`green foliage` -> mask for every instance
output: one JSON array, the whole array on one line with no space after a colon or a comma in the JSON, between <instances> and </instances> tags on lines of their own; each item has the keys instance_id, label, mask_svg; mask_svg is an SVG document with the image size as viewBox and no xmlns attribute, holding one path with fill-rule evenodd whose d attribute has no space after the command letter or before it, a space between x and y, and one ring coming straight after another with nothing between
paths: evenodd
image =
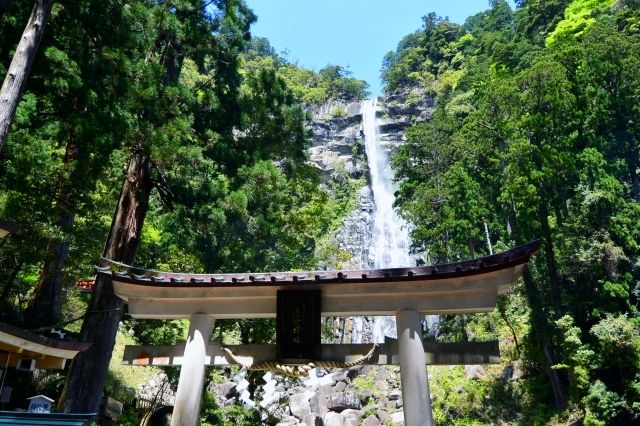
<instances>
[{"instance_id":1,"label":"green foliage","mask_svg":"<svg viewBox=\"0 0 640 426\"><path fill-rule=\"evenodd\" d=\"M432 405L434 420L437 424L453 424L462 425L485 424L490 422L491 414L486 405L486 397L490 392L490 384L481 380L464 380L464 366L429 369L430 380L434 383L432 394Z\"/></svg>"},{"instance_id":2,"label":"green foliage","mask_svg":"<svg viewBox=\"0 0 640 426\"><path fill-rule=\"evenodd\" d=\"M185 320L150 320L142 322L137 321L132 323L132 329L135 333L136 338L140 344L146 345L165 346L172 346L181 340L186 340L188 327L188 322Z\"/></svg>"},{"instance_id":3,"label":"green foliage","mask_svg":"<svg viewBox=\"0 0 640 426\"><path fill-rule=\"evenodd\" d=\"M116 341L109 367L107 385L112 391L114 388L123 389L137 389L140 384L147 383L160 371L155 367L148 368L132 368L129 366L123 365L122 360L123 358L125 345L131 345L137 343L126 330L123 326L116 337ZM131 398L133 395L129 395Z\"/></svg>"},{"instance_id":4,"label":"green foliage","mask_svg":"<svg viewBox=\"0 0 640 426\"><path fill-rule=\"evenodd\" d=\"M228 426L242 425L251 426L258 426L262 425L259 411L255 409L245 409L239 405L233 404L222 406L218 406L215 399L215 395L209 392L204 392L201 412L200 425L207 426L213 425Z\"/></svg>"},{"instance_id":5,"label":"green foliage","mask_svg":"<svg viewBox=\"0 0 640 426\"><path fill-rule=\"evenodd\" d=\"M255 16L242 0L217 1L189 0L170 2L81 0L72 5L57 2L0 165L0 217L23 224L23 233L0 243L0 312L3 320L21 323L22 313L40 282L47 262L54 261L64 301L63 322L81 317L89 296L74 289L74 280L91 278L102 253L128 161L133 153L143 152L151 157L153 186L136 259L137 265L164 270L204 272L314 269L319 255L329 257L326 236L353 204L355 184L336 182L338 193L333 199L321 185L319 172L307 163L308 116L302 107L331 100L356 101L366 97L366 82L352 78L349 69L332 64L314 73L280 58L265 39L251 39L249 30ZM126 334L119 334L108 386L118 383L134 387L148 378L140 371L120 366L124 342L170 346L185 337L185 321L139 321L125 318ZM0 15L0 63L7 64L31 7L23 2L9 2ZM274 322L269 320L220 322L238 342L274 341ZM255 421L255 413L221 412L219 421L227 425ZM77 331L79 322L66 326ZM50 249L60 243L62 250Z\"/></svg>"},{"instance_id":6,"label":"green foliage","mask_svg":"<svg viewBox=\"0 0 640 426\"><path fill-rule=\"evenodd\" d=\"M590 333L594 335L597 339L599 348L599 354L609 362L616 366L622 371L628 370L630 374L636 369L640 359L640 332L636 323L629 320L626 315L615 316L611 314L607 314L607 316L601 320L591 328Z\"/></svg>"},{"instance_id":7,"label":"green foliage","mask_svg":"<svg viewBox=\"0 0 640 426\"><path fill-rule=\"evenodd\" d=\"M262 69L271 69L275 70L279 78L283 79L287 86L291 90L295 97L305 105L321 105L329 100L358 101L363 99L368 95L366 82L352 77L349 70L339 65L328 65L317 72L305 69L294 63L290 63L285 57L278 55L265 38L257 38L252 40L243 56L244 62L244 69L249 73Z\"/></svg>"},{"instance_id":8,"label":"green foliage","mask_svg":"<svg viewBox=\"0 0 640 426\"><path fill-rule=\"evenodd\" d=\"M424 25L422 30L404 37L398 44L396 51L387 53L384 58L381 74L381 78L385 83L385 91L392 92L404 85L413 86L417 85L432 91L433 84L440 84L439 91L447 90L460 77L461 53L465 48L469 38L459 40L459 36L462 34L460 26L431 13L423 18ZM448 82L441 81L442 75Z\"/></svg>"},{"instance_id":9,"label":"green foliage","mask_svg":"<svg viewBox=\"0 0 640 426\"><path fill-rule=\"evenodd\" d=\"M123 426L135 426L139 425L140 421L140 419L138 419L138 414L133 411L125 411L119 420L119 424Z\"/></svg>"},{"instance_id":10,"label":"green foliage","mask_svg":"<svg viewBox=\"0 0 640 426\"><path fill-rule=\"evenodd\" d=\"M408 35L383 62L388 91L407 91L420 83L435 100L437 106L429 122L410 128L394 162L399 183L397 206L412 223L414 244L437 263L487 254L487 237L495 251L534 239L542 239L542 252L532 260L519 291L528 308L520 312L510 303L500 302L501 338L508 336L521 347L510 355L523 358L529 367L528 390L512 393L528 422L560 422L562 417L583 418L587 424L624 424L637 420L638 332L639 232L638 222L640 191L637 144L637 105L640 100L638 34L634 13L624 3L611 8L612 2L526 0L512 14L502 2L492 2L490 10L471 17L457 33L434 16L426 17L423 31ZM454 340L491 337L497 331L485 326L480 316L446 317L441 338ZM416 78L420 64L426 64L438 82L425 85ZM440 421L453 423L474 417L463 410ZM498 414L513 409L494 393ZM537 417L527 407L546 406ZM555 416L550 405L554 402L561 411Z\"/></svg>"},{"instance_id":11,"label":"green foliage","mask_svg":"<svg viewBox=\"0 0 640 426\"><path fill-rule=\"evenodd\" d=\"M346 116L347 112L345 108L341 106L337 106L331 110L330 114L332 118L342 118Z\"/></svg>"},{"instance_id":12,"label":"green foliage","mask_svg":"<svg viewBox=\"0 0 640 426\"><path fill-rule=\"evenodd\" d=\"M560 346L564 352L564 357L569 364L553 366L557 369L568 369L568 373L570 377L570 382L572 386L571 392L574 399L585 393L589 387L590 383L590 371L599 358L589 345L582 344L582 333L579 327L575 327L573 319L570 316L566 315L555 322L558 328L563 334L563 340Z\"/></svg>"},{"instance_id":13,"label":"green foliage","mask_svg":"<svg viewBox=\"0 0 640 426\"><path fill-rule=\"evenodd\" d=\"M352 382L357 391L362 392L373 392L377 389L376 384L374 378L367 376L361 376L354 378Z\"/></svg>"},{"instance_id":14,"label":"green foliage","mask_svg":"<svg viewBox=\"0 0 640 426\"><path fill-rule=\"evenodd\" d=\"M585 398L585 402L588 411L585 420L585 425L591 425L596 426L609 424L620 412L624 410L624 399L615 393L608 390L603 382L596 380L590 388L589 392Z\"/></svg>"},{"instance_id":15,"label":"green foliage","mask_svg":"<svg viewBox=\"0 0 640 426\"><path fill-rule=\"evenodd\" d=\"M555 29L548 36L545 43L547 47L552 46L559 38L570 36L578 37L585 33L592 24L596 23L596 14L602 9L607 8L612 6L615 0L573 0L566 8L564 12L564 19L558 23Z\"/></svg>"}]
</instances>

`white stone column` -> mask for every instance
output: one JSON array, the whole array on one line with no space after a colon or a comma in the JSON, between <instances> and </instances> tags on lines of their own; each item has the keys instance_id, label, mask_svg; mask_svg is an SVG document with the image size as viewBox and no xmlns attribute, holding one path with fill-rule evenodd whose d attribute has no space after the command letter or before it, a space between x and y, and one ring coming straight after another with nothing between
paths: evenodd
<instances>
[{"instance_id":1,"label":"white stone column","mask_svg":"<svg viewBox=\"0 0 640 426\"><path fill-rule=\"evenodd\" d=\"M421 315L417 310L401 310L396 315L400 365L402 394L403 398L404 424L408 426L433 426L433 421L429 391L424 347L422 338Z\"/></svg>"},{"instance_id":2,"label":"white stone column","mask_svg":"<svg viewBox=\"0 0 640 426\"><path fill-rule=\"evenodd\" d=\"M186 342L172 417L171 426L195 426L199 425L199 419L206 364L206 347L211 337L216 318L203 314L195 314L191 316L188 338Z\"/></svg>"}]
</instances>

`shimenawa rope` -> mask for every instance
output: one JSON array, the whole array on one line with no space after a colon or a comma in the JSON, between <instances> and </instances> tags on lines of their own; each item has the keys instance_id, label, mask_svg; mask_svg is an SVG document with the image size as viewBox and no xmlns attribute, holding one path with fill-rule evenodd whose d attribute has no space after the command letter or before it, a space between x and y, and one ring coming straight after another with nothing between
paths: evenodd
<instances>
[{"instance_id":1,"label":"shimenawa rope","mask_svg":"<svg viewBox=\"0 0 640 426\"><path fill-rule=\"evenodd\" d=\"M372 358L378 345L374 344L367 354L357 359L350 362L342 362L327 360L319 360L299 365L291 365L281 364L278 360L264 362L253 364L250 357L237 356L228 348L222 348L233 362L237 363L248 370L269 370L295 377L302 377L308 375L309 371L314 368L350 368L364 363Z\"/></svg>"}]
</instances>

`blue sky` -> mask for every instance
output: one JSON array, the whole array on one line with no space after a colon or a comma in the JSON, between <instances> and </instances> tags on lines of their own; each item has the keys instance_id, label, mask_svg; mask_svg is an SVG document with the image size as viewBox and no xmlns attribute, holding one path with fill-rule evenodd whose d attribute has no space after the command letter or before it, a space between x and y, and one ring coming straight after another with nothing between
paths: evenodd
<instances>
[{"instance_id":1,"label":"blue sky","mask_svg":"<svg viewBox=\"0 0 640 426\"><path fill-rule=\"evenodd\" d=\"M370 85L370 91L377 96L380 91L379 73L383 56L389 51L394 50L401 37L421 28L421 17L432 11L443 17L447 16L454 22L462 23L469 16L488 8L488 0L307 0L245 0L258 16L258 22L252 26L252 35L268 38L278 52L288 51L288 59L306 68L318 70L330 63L349 67L354 77L366 80Z\"/></svg>"}]
</instances>

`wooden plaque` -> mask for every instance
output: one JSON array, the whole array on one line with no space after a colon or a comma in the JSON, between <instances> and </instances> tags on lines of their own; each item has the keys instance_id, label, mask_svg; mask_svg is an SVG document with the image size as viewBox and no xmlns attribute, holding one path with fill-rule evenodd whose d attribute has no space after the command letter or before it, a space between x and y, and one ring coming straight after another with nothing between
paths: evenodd
<instances>
[{"instance_id":1,"label":"wooden plaque","mask_svg":"<svg viewBox=\"0 0 640 426\"><path fill-rule=\"evenodd\" d=\"M321 290L277 290L277 338L278 358L284 361L289 360L298 361L316 359L320 359L321 331Z\"/></svg>"}]
</instances>

